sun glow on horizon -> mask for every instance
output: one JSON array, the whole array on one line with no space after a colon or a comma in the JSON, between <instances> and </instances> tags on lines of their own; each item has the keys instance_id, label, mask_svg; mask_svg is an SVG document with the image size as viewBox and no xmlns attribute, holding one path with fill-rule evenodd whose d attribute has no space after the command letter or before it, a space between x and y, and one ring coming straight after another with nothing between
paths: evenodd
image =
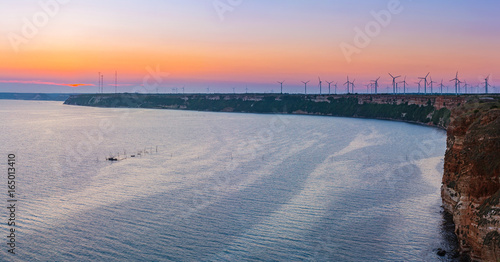
<instances>
[{"instance_id":1,"label":"sun glow on horizon","mask_svg":"<svg viewBox=\"0 0 500 262\"><path fill-rule=\"evenodd\" d=\"M435 79L447 81L458 71L472 83L478 84L483 75L492 74L492 85L497 84L496 76L500 74L500 52L496 51L500 43L500 36L491 32L498 32L500 3L488 0L480 5L472 2L453 4L449 1L437 3L429 1L410 2L400 1L401 12L392 14L388 23L379 22L373 13L383 13L388 7L388 1L311 1L307 3L293 3L278 1L272 4L258 0L242 4L225 13L222 21L210 3L191 0L166 2L155 0L147 4L137 1L119 2L114 0L105 2L91 1L74 1L60 6L59 11L49 18L46 25L38 27L31 21L37 32L19 44L17 53L8 38L15 33L22 37L25 24L23 17L31 18L44 10L34 0L11 4L12 13L0 19L6 26L0 30L0 34L7 36L0 44L3 62L0 66L0 91L7 84L16 84L20 91L35 85L51 86L45 83L84 83L57 85L75 88L97 85L98 72L104 72L106 85L114 85L114 72L119 71L119 87L140 85L149 74L148 68L160 67L165 76L165 88L181 85L212 86L274 85L276 81L286 79L289 85L300 87L300 81L319 77L341 82L350 74L364 84L381 75L381 84L391 83L386 73L392 72L415 80L430 71ZM359 38L369 43L347 57L340 46L344 43L354 45ZM370 31L376 21L379 27L375 35ZM109 13L117 7L120 12ZM444 15L441 10L449 10Z\"/></svg>"}]
</instances>

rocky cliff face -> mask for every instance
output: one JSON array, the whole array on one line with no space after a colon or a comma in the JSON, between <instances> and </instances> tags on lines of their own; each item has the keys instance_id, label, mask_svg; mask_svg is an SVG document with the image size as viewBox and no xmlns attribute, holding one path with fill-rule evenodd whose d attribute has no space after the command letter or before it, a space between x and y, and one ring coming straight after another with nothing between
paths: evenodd
<instances>
[{"instance_id":1,"label":"rocky cliff face","mask_svg":"<svg viewBox=\"0 0 500 262\"><path fill-rule=\"evenodd\" d=\"M444 208L453 215L453 219L455 223L455 232L459 240L461 252L469 255L473 261L500 261L500 178L500 105L498 101L494 102L474 101L466 104L453 110L450 126L448 128L447 148L445 159L442 194Z\"/></svg>"}]
</instances>

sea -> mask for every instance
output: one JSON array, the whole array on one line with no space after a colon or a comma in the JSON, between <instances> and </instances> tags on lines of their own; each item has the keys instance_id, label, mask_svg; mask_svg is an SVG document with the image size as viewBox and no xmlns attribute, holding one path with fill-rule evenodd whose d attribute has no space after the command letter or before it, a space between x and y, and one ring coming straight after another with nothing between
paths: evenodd
<instances>
[{"instance_id":1,"label":"sea","mask_svg":"<svg viewBox=\"0 0 500 262\"><path fill-rule=\"evenodd\" d=\"M456 249L456 241L441 207L440 190L447 133L440 129L393 121L297 115L225 113L172 110L82 107L65 105L61 102L1 100L0 105L0 158L2 177L0 189L4 208L0 209L0 261L454 261L450 253ZM436 255L439 248L449 252L443 257ZM110 157L120 161L107 161Z\"/></svg>"}]
</instances>

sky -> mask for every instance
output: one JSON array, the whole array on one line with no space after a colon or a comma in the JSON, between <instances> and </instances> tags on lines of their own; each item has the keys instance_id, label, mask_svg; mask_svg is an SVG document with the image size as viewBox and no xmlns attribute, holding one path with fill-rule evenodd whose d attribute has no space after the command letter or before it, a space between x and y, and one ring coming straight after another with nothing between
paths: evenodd
<instances>
[{"instance_id":1,"label":"sky","mask_svg":"<svg viewBox=\"0 0 500 262\"><path fill-rule=\"evenodd\" d=\"M475 1L455 0L430 1L392 0L335 0L323 1L273 0L83 0L17 0L0 2L0 92L89 93L98 92L99 74L103 75L105 92L115 92L115 73L118 92L149 92L156 93L187 92L277 92L281 88L277 81L284 81L284 93L304 92L302 81L312 81L307 85L310 93L319 92L319 77L323 82L323 92L327 92L327 81L338 82L338 92L345 92L346 77L355 81L357 93L367 92L367 84L380 76L379 93L393 84L389 73L402 76L398 81L406 79L409 91L416 91L418 78L430 72L435 90L441 81L452 90L454 84L450 81L459 71L459 79L473 86L480 85L489 74L489 83L500 93L500 0Z\"/></svg>"}]
</instances>

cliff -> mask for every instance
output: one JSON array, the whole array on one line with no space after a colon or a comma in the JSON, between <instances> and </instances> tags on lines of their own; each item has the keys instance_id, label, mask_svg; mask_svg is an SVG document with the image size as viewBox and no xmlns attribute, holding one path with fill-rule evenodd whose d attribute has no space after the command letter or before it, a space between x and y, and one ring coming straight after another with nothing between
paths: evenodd
<instances>
[{"instance_id":1,"label":"cliff","mask_svg":"<svg viewBox=\"0 0 500 262\"><path fill-rule=\"evenodd\" d=\"M469 255L473 261L500 261L500 201L500 104L498 100L492 102L492 98L488 102L476 100L452 110L451 122L447 132L447 150L445 156L445 163L442 190L443 205L446 211L452 214L455 225L455 232L459 240L460 252Z\"/></svg>"},{"instance_id":2,"label":"cliff","mask_svg":"<svg viewBox=\"0 0 500 262\"><path fill-rule=\"evenodd\" d=\"M367 118L396 120L422 124L444 128L448 126L451 109L465 103L466 98L453 96L421 95L292 95L286 94L282 95L276 94L191 94L187 95L175 94L170 95L160 94L89 94L85 95L71 96L64 104L103 107L126 107L172 109L225 112L270 113L303 114Z\"/></svg>"}]
</instances>

